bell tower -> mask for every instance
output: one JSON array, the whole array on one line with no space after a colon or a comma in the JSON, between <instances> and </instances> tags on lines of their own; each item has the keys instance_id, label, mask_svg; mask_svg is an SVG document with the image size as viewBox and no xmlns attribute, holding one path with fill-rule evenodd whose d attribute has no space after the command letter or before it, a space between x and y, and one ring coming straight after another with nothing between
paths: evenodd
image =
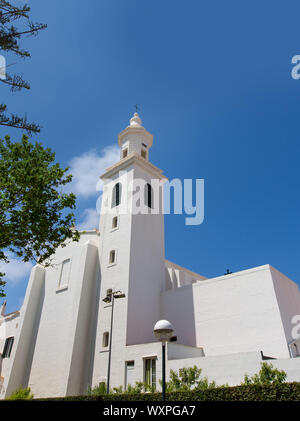
<instances>
[{"instance_id":1,"label":"bell tower","mask_svg":"<svg viewBox=\"0 0 300 421\"><path fill-rule=\"evenodd\" d=\"M96 382L106 375L107 359L107 337L111 334L110 325L111 307L102 301L110 290L119 291L125 294L125 298L116 301L114 307L112 345L112 358L114 370L124 370L124 360L119 367L117 362L123 354L126 346L151 342L155 342L153 328L156 322L160 317L160 296L165 284L164 221L164 217L162 209L163 197L163 183L164 177L161 170L149 162L149 151L153 142L153 136L143 126L139 116L136 112L130 120L130 125L121 132L118 137L118 143L120 147L120 161L108 169L101 177L104 182L104 186L100 219L100 261L101 279L100 296L97 329L97 338L94 367L96 371L94 377Z\"/></svg>"}]
</instances>

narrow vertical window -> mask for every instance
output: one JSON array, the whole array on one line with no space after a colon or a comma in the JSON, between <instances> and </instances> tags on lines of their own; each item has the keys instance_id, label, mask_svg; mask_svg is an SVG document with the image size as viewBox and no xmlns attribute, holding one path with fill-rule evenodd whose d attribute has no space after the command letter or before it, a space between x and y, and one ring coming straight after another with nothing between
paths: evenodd
<instances>
[{"instance_id":1,"label":"narrow vertical window","mask_svg":"<svg viewBox=\"0 0 300 421\"><path fill-rule=\"evenodd\" d=\"M111 250L109 256L109 264L111 264L115 263L116 257L116 252L115 250Z\"/></svg>"},{"instance_id":2,"label":"narrow vertical window","mask_svg":"<svg viewBox=\"0 0 300 421\"><path fill-rule=\"evenodd\" d=\"M108 347L109 343L109 332L105 332L103 333L103 337L102 346L104 347Z\"/></svg>"},{"instance_id":3,"label":"narrow vertical window","mask_svg":"<svg viewBox=\"0 0 300 421\"><path fill-rule=\"evenodd\" d=\"M113 216L112 223L112 229L114 229L118 227L118 218L116 215L114 218Z\"/></svg>"},{"instance_id":4,"label":"narrow vertical window","mask_svg":"<svg viewBox=\"0 0 300 421\"><path fill-rule=\"evenodd\" d=\"M145 204L150 208L154 207L153 206L152 199L153 201L152 195L153 197L152 187L148 182L145 187Z\"/></svg>"},{"instance_id":5,"label":"narrow vertical window","mask_svg":"<svg viewBox=\"0 0 300 421\"><path fill-rule=\"evenodd\" d=\"M121 201L121 194L122 188L121 183L117 183L114 187L113 189L112 196L112 207L114 207L119 206L119 205Z\"/></svg>"},{"instance_id":6,"label":"narrow vertical window","mask_svg":"<svg viewBox=\"0 0 300 421\"><path fill-rule=\"evenodd\" d=\"M127 148L123 150L122 153L122 158L123 158L127 157L128 153L128 149Z\"/></svg>"},{"instance_id":7,"label":"narrow vertical window","mask_svg":"<svg viewBox=\"0 0 300 421\"><path fill-rule=\"evenodd\" d=\"M14 341L14 337L10 337L6 339L3 351L2 358L10 358L11 353Z\"/></svg>"},{"instance_id":8,"label":"narrow vertical window","mask_svg":"<svg viewBox=\"0 0 300 421\"><path fill-rule=\"evenodd\" d=\"M145 359L145 376L144 374L145 382L146 384L154 388L156 387L156 359L152 358L154 359Z\"/></svg>"},{"instance_id":9,"label":"narrow vertical window","mask_svg":"<svg viewBox=\"0 0 300 421\"><path fill-rule=\"evenodd\" d=\"M141 152L141 154L142 158L146 159L147 158L147 154L146 150L142 149Z\"/></svg>"},{"instance_id":10,"label":"narrow vertical window","mask_svg":"<svg viewBox=\"0 0 300 421\"><path fill-rule=\"evenodd\" d=\"M67 259L62 262L62 264L59 283L59 288L63 288L68 286L69 281L70 269L71 263L70 259Z\"/></svg>"}]
</instances>

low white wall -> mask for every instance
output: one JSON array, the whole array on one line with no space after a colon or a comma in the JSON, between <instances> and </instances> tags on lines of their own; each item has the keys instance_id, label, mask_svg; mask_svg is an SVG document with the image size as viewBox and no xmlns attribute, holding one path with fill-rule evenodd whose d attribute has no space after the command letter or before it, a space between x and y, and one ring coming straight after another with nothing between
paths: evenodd
<instances>
[{"instance_id":1,"label":"low white wall","mask_svg":"<svg viewBox=\"0 0 300 421\"><path fill-rule=\"evenodd\" d=\"M172 369L176 371L185 367L192 367L195 365L202 370L202 376L207 376L210 381L215 381L218 385L227 384L231 386L238 385L242 382L246 373L250 375L258 373L261 367L261 363L264 362L271 364L275 367L286 372L288 382L295 381L300 382L300 358L290 359L267 360L263 361L260 352L253 353L244 353L198 358L190 358L174 360L169 360L167 364L167 370Z\"/></svg>"},{"instance_id":2,"label":"low white wall","mask_svg":"<svg viewBox=\"0 0 300 421\"><path fill-rule=\"evenodd\" d=\"M178 359L190 358L197 357L203 357L204 353L202 348L197 348L184 345L170 342L167 347L167 352L168 358L169 360Z\"/></svg>"},{"instance_id":3,"label":"low white wall","mask_svg":"<svg viewBox=\"0 0 300 421\"><path fill-rule=\"evenodd\" d=\"M166 375L167 380L169 380L169 374L171 369L177 372L180 368L197 366L202 369L202 377L206 376L211 381L215 381L218 385L227 384L230 386L239 385L244 379L245 374L253 375L259 372L262 363L266 362L287 373L287 381L300 381L300 358L291 359L263 360L260 352L249 352L217 356L203 357L200 356L201 350L170 343L167 348ZM128 346L125 348L123 353L119 355L119 359L114 361L111 368L111 387L125 386L126 379L125 372L125 365L126 361L134 361L134 366L133 385L137 381L144 381L144 358L156 358L156 378L157 390L161 390L159 381L162 377L162 362L161 358L162 354L161 343L152 343ZM108 353L104 353L102 361L103 365L103 375L92 385L94 386L101 381L106 382L107 362ZM174 357L181 355L181 358Z\"/></svg>"}]
</instances>

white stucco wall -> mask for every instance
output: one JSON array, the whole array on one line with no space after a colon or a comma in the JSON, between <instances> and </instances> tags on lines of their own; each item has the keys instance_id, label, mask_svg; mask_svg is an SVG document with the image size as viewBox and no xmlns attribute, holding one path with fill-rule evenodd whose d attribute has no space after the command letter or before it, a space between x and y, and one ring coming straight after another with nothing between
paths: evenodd
<instances>
[{"instance_id":1,"label":"white stucco wall","mask_svg":"<svg viewBox=\"0 0 300 421\"><path fill-rule=\"evenodd\" d=\"M295 342L297 345L299 353L300 351L300 337L297 341L292 336L292 331L296 324L291 322L294 316L298 316L298 326L300 321L300 294L298 285L276 269L272 267L270 267L272 277L278 305L282 321L287 343ZM295 354L294 349L293 352Z\"/></svg>"},{"instance_id":2,"label":"white stucco wall","mask_svg":"<svg viewBox=\"0 0 300 421\"><path fill-rule=\"evenodd\" d=\"M21 379L27 383L37 397L52 396L64 396L69 390L79 392L82 387L83 377L78 381L79 373L82 373L85 351L82 344L89 338L85 336L86 328L89 322L88 318L93 287L98 277L97 270L97 254L98 246L92 242L99 240L95 231L94 233L82 235L79 243L70 243L67 247L58 249L53 260L54 266L43 270L44 278L40 280L39 288L35 285L28 287L26 295L35 296L35 307L31 304L26 305L26 296L23 307L25 319L30 317L34 319L34 331L30 335L23 322L22 335L30 342L32 349L32 354L30 358L26 358L23 346L21 351L20 363L28 371L28 377L24 373L17 375L12 373L9 385L5 394L9 394L21 384ZM62 261L71 257L71 267L68 286L59 290L59 281ZM15 371L18 365L18 360L13 356Z\"/></svg>"},{"instance_id":3,"label":"white stucco wall","mask_svg":"<svg viewBox=\"0 0 300 421\"><path fill-rule=\"evenodd\" d=\"M155 214L144 214L132 215L130 254L130 267L128 293L127 332L126 344L130 345L154 341L153 332L153 327L159 318L160 312L160 295L164 288L165 284L165 261L164 238L164 217L163 213ZM138 179L142 179L149 183L156 177L152 174L137 165L134 171L134 177ZM162 204L162 188L160 188L160 198L153 197L153 202L158 199Z\"/></svg>"},{"instance_id":4,"label":"white stucco wall","mask_svg":"<svg viewBox=\"0 0 300 421\"><path fill-rule=\"evenodd\" d=\"M188 345L202 347L206 356L228 354L242 352L263 351L265 355L280 358L288 358L289 354L278 306L269 264L260 267L212 279L197 282L192 285L166 291L162 295L162 317L170 320L175 327L179 342Z\"/></svg>"},{"instance_id":5,"label":"white stucco wall","mask_svg":"<svg viewBox=\"0 0 300 421\"><path fill-rule=\"evenodd\" d=\"M18 388L27 386L27 384L34 347L36 332L38 326L40 307L41 309L41 301L44 291L44 283L45 271L43 267L37 265L32 269L22 308L20 315L20 325L17 329L10 359L10 363L9 372L4 380L2 391L2 397L7 397Z\"/></svg>"},{"instance_id":6,"label":"white stucco wall","mask_svg":"<svg viewBox=\"0 0 300 421\"><path fill-rule=\"evenodd\" d=\"M207 279L207 278L189 270L167 260L165 261L166 269L166 278L165 289L170 289L177 288L181 287L185 285L189 285L198 281Z\"/></svg>"},{"instance_id":7,"label":"white stucco wall","mask_svg":"<svg viewBox=\"0 0 300 421\"><path fill-rule=\"evenodd\" d=\"M204 357L204 353L203 348L198 348L185 345L179 344L175 342L169 342L167 346L167 358L170 360L176 360L180 359L180 360L188 358L195 358Z\"/></svg>"},{"instance_id":8,"label":"white stucco wall","mask_svg":"<svg viewBox=\"0 0 300 421\"><path fill-rule=\"evenodd\" d=\"M10 358L2 358L4 348L5 344L7 338L12 337L16 338L17 334L18 336L20 321L20 312L18 311L4 316L0 316L0 399L1 397L2 387L5 379L7 380L10 370L12 362L12 352ZM15 341L13 346L15 346Z\"/></svg>"},{"instance_id":9,"label":"white stucco wall","mask_svg":"<svg viewBox=\"0 0 300 421\"><path fill-rule=\"evenodd\" d=\"M93 320L95 313L96 306L98 306L98 299L97 288L100 281L99 266L98 242L90 240L82 246L82 259L84 263L80 267L77 276L77 281L78 287L76 291L76 296L73 305L73 310L72 329L70 333L70 348L69 373L66 394L71 395L83 394L87 391L90 379L89 380L90 361L93 354L93 337L95 326Z\"/></svg>"}]
</instances>

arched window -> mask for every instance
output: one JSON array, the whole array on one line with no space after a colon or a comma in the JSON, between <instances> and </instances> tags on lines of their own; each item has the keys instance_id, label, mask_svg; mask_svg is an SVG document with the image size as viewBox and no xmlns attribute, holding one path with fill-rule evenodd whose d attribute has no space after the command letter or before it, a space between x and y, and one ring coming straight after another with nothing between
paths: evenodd
<instances>
[{"instance_id":1,"label":"arched window","mask_svg":"<svg viewBox=\"0 0 300 421\"><path fill-rule=\"evenodd\" d=\"M114 187L113 189L112 196L112 207L114 207L119 206L119 205L121 201L122 186L121 183L117 183Z\"/></svg>"},{"instance_id":2,"label":"arched window","mask_svg":"<svg viewBox=\"0 0 300 421\"><path fill-rule=\"evenodd\" d=\"M145 204L150 208L152 208L153 202L153 191L152 187L148 182L145 186Z\"/></svg>"}]
</instances>

